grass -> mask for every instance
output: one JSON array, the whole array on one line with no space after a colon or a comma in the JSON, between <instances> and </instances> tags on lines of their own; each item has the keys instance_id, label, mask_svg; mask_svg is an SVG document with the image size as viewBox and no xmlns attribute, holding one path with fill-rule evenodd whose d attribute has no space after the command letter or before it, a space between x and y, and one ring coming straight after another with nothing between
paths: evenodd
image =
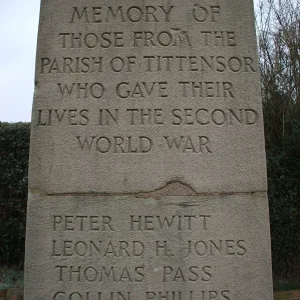
<instances>
[{"instance_id":1,"label":"grass","mask_svg":"<svg viewBox=\"0 0 300 300\"><path fill-rule=\"evenodd\" d=\"M273 283L273 287L274 291L278 292L281 291L300 290L300 282L282 281L277 281Z\"/></svg>"},{"instance_id":2,"label":"grass","mask_svg":"<svg viewBox=\"0 0 300 300\"><path fill-rule=\"evenodd\" d=\"M23 287L24 285L24 272L21 270L9 268L4 266L0 266L0 290L3 290L8 289L14 287Z\"/></svg>"}]
</instances>

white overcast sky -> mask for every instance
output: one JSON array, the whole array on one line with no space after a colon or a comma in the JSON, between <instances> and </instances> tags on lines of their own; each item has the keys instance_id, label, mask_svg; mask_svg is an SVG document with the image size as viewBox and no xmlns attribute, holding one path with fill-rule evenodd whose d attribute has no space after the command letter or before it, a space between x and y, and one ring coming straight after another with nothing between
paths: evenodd
<instances>
[{"instance_id":1,"label":"white overcast sky","mask_svg":"<svg viewBox=\"0 0 300 300\"><path fill-rule=\"evenodd\" d=\"M2 1L1 9L2 11L0 21L0 86L1 90L0 107L0 121L5 122L9 122L30 121L31 117L31 111L33 91L34 72L37 32L38 28L39 10L40 0L14 0Z\"/></svg>"}]
</instances>

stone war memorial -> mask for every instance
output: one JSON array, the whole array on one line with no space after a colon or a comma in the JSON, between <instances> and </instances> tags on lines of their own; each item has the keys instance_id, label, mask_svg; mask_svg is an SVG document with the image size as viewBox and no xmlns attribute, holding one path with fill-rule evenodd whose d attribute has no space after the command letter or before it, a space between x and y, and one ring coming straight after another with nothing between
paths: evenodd
<instances>
[{"instance_id":1,"label":"stone war memorial","mask_svg":"<svg viewBox=\"0 0 300 300\"><path fill-rule=\"evenodd\" d=\"M25 274L25 300L272 300L272 290L270 240L263 124L259 71L252 0L41 0L41 7L37 53L35 87L32 120Z\"/></svg>"}]
</instances>

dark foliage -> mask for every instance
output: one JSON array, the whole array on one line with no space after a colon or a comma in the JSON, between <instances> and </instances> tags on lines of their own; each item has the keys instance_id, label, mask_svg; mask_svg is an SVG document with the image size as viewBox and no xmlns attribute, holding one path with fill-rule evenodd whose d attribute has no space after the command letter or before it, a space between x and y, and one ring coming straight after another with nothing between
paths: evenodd
<instances>
[{"instance_id":1,"label":"dark foliage","mask_svg":"<svg viewBox=\"0 0 300 300\"><path fill-rule=\"evenodd\" d=\"M27 192L27 183L28 163L29 151L30 127L30 123L18 123L12 124L0 122L0 211L0 263L8 265L20 265L23 263L24 253L25 231Z\"/></svg>"},{"instance_id":2,"label":"dark foliage","mask_svg":"<svg viewBox=\"0 0 300 300\"><path fill-rule=\"evenodd\" d=\"M275 138L279 141L277 145L269 145L267 152L268 179L269 187L270 219L271 225L273 269L274 277L280 280L291 280L300 281L300 120L299 118L286 125L287 130L284 136Z\"/></svg>"},{"instance_id":3,"label":"dark foliage","mask_svg":"<svg viewBox=\"0 0 300 300\"><path fill-rule=\"evenodd\" d=\"M278 280L291 280L296 281L300 280L300 54L300 2L292 0L261 0L259 10L257 27L259 40L259 52L264 113L268 171L269 194L273 265L274 278Z\"/></svg>"}]
</instances>

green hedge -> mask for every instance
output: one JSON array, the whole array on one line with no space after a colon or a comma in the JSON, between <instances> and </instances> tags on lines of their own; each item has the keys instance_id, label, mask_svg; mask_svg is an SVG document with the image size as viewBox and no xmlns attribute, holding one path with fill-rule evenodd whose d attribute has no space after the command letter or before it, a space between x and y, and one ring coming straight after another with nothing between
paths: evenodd
<instances>
[{"instance_id":1,"label":"green hedge","mask_svg":"<svg viewBox=\"0 0 300 300\"><path fill-rule=\"evenodd\" d=\"M271 226L272 248L273 268L275 278L300 281L300 119L298 116L291 121L286 123L286 131L278 144L268 145L267 156L269 195L270 219Z\"/></svg>"},{"instance_id":2,"label":"green hedge","mask_svg":"<svg viewBox=\"0 0 300 300\"><path fill-rule=\"evenodd\" d=\"M12 124L0 122L0 211L0 263L8 265L20 265L23 263L24 255L25 228L26 215L27 183L30 132L30 123L18 123Z\"/></svg>"},{"instance_id":3,"label":"green hedge","mask_svg":"<svg viewBox=\"0 0 300 300\"><path fill-rule=\"evenodd\" d=\"M300 258L300 164L300 122L290 125L290 131L280 146L268 147L267 154L270 210L271 224L273 265L274 274L277 279L299 280ZM30 125L26 123L9 124L0 122L0 152L1 156L0 169L0 224L0 239L1 243L0 254L3 263L7 265L22 265L24 255L25 222L27 191L27 179Z\"/></svg>"},{"instance_id":4,"label":"green hedge","mask_svg":"<svg viewBox=\"0 0 300 300\"><path fill-rule=\"evenodd\" d=\"M269 152L267 156L268 164L269 199L272 245L272 251L274 275L276 279L300 280L300 193L300 162L299 158L296 160L285 153Z\"/></svg>"}]
</instances>

